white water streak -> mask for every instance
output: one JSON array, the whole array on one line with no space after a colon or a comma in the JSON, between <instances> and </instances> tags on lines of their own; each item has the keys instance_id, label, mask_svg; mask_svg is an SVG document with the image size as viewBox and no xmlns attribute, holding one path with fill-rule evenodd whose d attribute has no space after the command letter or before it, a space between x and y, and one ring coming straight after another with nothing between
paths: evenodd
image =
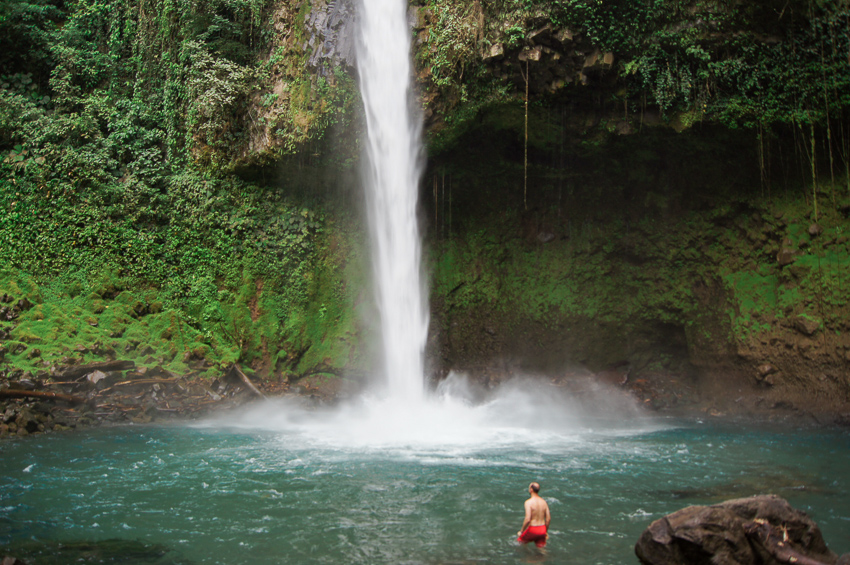
<instances>
[{"instance_id":1,"label":"white water streak","mask_svg":"<svg viewBox=\"0 0 850 565\"><path fill-rule=\"evenodd\" d=\"M424 352L428 323L421 272L421 246L416 213L418 185L421 173L421 121L412 104L410 49L410 31L407 21L407 3L403 0L362 0L360 7L360 40L358 44L358 68L367 121L369 168L366 175L369 218L372 235L377 297L381 323L384 368L390 397L415 402L421 401L424 395Z\"/></svg>"}]
</instances>

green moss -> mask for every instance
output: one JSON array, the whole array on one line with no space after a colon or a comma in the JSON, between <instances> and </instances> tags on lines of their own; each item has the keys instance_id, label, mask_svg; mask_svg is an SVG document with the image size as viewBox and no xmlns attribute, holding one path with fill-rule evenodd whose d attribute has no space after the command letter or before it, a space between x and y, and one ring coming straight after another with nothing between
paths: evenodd
<instances>
[{"instance_id":1,"label":"green moss","mask_svg":"<svg viewBox=\"0 0 850 565\"><path fill-rule=\"evenodd\" d=\"M359 362L359 321L355 302L365 281L363 264L359 256L362 246L355 245L352 233L328 231L328 237L317 236L313 253L301 254L299 262L289 262L289 270L271 270L277 260L258 257L266 266L244 262L227 277L193 276L185 296L178 302L167 288L151 288L148 282L135 280L108 270L94 272L87 278L80 273L41 278L46 282L38 284L35 277L7 268L0 279L0 291L8 293L15 301L24 296L39 298L41 292L50 299L20 313L13 323L9 343L38 344L43 356L32 360L23 355L9 355L4 362L9 366L37 372L69 355L75 355L78 347L102 344L120 358L136 360L138 364L159 365L177 373L191 372L194 363L201 360L220 368L239 361L246 365L270 359L269 371L311 371L318 366L336 370ZM84 361L93 361L99 356L87 352ZM308 240L295 238L299 250ZM163 305L162 299L168 300L172 306Z\"/></svg>"}]
</instances>

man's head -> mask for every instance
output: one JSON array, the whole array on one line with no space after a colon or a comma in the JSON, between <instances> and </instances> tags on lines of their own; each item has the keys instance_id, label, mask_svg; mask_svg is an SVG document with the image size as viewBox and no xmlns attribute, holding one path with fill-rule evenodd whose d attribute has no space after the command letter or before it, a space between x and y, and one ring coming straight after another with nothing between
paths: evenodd
<instances>
[{"instance_id":1,"label":"man's head","mask_svg":"<svg viewBox=\"0 0 850 565\"><path fill-rule=\"evenodd\" d=\"M535 494L539 493L540 487L539 483L535 482L532 482L529 486L529 491L535 493Z\"/></svg>"}]
</instances>

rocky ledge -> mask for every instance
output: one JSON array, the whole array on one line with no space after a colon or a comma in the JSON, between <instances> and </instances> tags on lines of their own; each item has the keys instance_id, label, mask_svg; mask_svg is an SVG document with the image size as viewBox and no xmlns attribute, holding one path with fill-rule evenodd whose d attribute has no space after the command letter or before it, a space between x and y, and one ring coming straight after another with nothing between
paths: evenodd
<instances>
[{"instance_id":1,"label":"rocky ledge","mask_svg":"<svg viewBox=\"0 0 850 565\"><path fill-rule=\"evenodd\" d=\"M0 373L0 437L19 436L113 423L147 423L158 420L201 417L210 411L234 406L269 395L286 394L290 389L289 383L268 381L255 384L238 365L231 365L219 378L211 380L191 375L180 376L160 367L137 367L133 361L114 360L82 365L56 366L47 378L19 379ZM307 384L295 392L319 398Z\"/></svg>"}]
</instances>

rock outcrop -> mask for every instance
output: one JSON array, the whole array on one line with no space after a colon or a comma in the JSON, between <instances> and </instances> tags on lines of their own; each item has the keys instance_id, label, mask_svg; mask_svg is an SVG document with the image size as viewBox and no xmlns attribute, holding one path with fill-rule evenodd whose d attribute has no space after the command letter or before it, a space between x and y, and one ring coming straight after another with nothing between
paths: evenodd
<instances>
[{"instance_id":1,"label":"rock outcrop","mask_svg":"<svg viewBox=\"0 0 850 565\"><path fill-rule=\"evenodd\" d=\"M803 512L795 509L785 500L772 494L732 500L715 505L688 507L655 521L644 531L634 549L643 565L743 565L796 563L802 565L835 565L839 560L838 556L829 550L816 523Z\"/></svg>"}]
</instances>

